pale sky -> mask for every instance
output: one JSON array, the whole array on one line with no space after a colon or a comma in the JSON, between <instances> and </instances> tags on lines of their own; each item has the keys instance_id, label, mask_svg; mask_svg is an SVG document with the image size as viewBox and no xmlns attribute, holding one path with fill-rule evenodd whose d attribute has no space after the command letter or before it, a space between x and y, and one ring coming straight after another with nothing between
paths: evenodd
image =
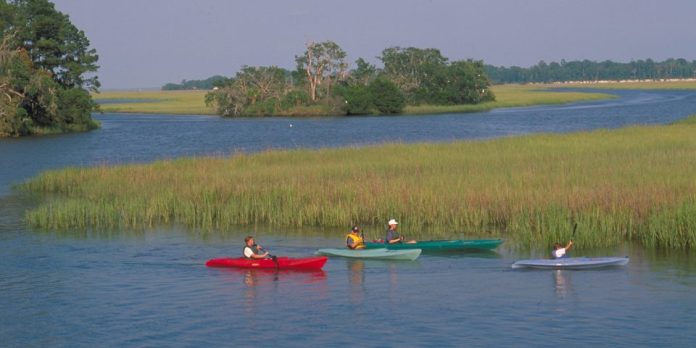
<instances>
[{"instance_id":1,"label":"pale sky","mask_svg":"<svg viewBox=\"0 0 696 348\"><path fill-rule=\"evenodd\" d=\"M294 56L303 53L306 42L332 40L346 51L351 62L360 56L376 64L383 49L391 46L437 48L451 60L471 58L484 60L486 64L527 67L542 60L551 61L588 59L597 61L610 60L621 62L650 58L657 60L672 58L696 59L696 31L693 26L696 15L696 1L688 0L367 0L336 1L326 0L239 0L53 0L58 10L69 15L73 24L85 32L100 57L98 75L104 89L160 87L167 82L207 78L213 75L231 76L243 65L273 65L294 69Z\"/></svg>"}]
</instances>

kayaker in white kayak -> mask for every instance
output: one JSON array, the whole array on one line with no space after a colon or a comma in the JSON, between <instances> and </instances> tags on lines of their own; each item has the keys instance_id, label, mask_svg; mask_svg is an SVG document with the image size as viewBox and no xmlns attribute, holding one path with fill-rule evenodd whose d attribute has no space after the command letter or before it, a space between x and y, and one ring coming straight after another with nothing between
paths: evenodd
<instances>
[{"instance_id":1,"label":"kayaker in white kayak","mask_svg":"<svg viewBox=\"0 0 696 348\"><path fill-rule=\"evenodd\" d=\"M244 256L249 259L263 259L269 256L268 251L261 253L262 247L256 244L253 236L248 236L244 238L245 244L243 251Z\"/></svg>"},{"instance_id":2,"label":"kayaker in white kayak","mask_svg":"<svg viewBox=\"0 0 696 348\"><path fill-rule=\"evenodd\" d=\"M568 250L572 247L573 243L571 239L564 248L560 243L555 243L554 246L552 253L553 258L556 259L565 257Z\"/></svg>"},{"instance_id":3,"label":"kayaker in white kayak","mask_svg":"<svg viewBox=\"0 0 696 348\"><path fill-rule=\"evenodd\" d=\"M348 248L353 250L360 249L365 249L364 238L360 234L360 230L358 226L353 226L350 232L346 236L346 244Z\"/></svg>"},{"instance_id":4,"label":"kayaker in white kayak","mask_svg":"<svg viewBox=\"0 0 696 348\"><path fill-rule=\"evenodd\" d=\"M385 244L404 243L404 238L397 231L398 223L395 219L391 219L388 223L388 228L386 232ZM415 239L405 242L408 243L416 243Z\"/></svg>"}]
</instances>

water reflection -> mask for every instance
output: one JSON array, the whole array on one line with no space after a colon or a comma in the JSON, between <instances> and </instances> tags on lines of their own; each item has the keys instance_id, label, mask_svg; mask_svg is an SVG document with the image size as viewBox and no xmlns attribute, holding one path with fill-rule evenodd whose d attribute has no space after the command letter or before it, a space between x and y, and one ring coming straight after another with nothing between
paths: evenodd
<instances>
[{"instance_id":1,"label":"water reflection","mask_svg":"<svg viewBox=\"0 0 696 348\"><path fill-rule=\"evenodd\" d=\"M453 257L460 258L458 257L471 258L499 259L503 256L496 251L492 250L476 249L468 249L466 250L443 250L423 251L423 254L434 255L442 257Z\"/></svg>"},{"instance_id":2,"label":"water reflection","mask_svg":"<svg viewBox=\"0 0 696 348\"><path fill-rule=\"evenodd\" d=\"M275 282L292 283L290 284L306 285L321 282L326 280L326 273L322 270L313 270L309 271L295 270L256 269L255 269L240 269L235 271L243 272L242 280L245 285L251 288L271 284Z\"/></svg>"},{"instance_id":3,"label":"water reflection","mask_svg":"<svg viewBox=\"0 0 696 348\"><path fill-rule=\"evenodd\" d=\"M354 305L358 304L362 304L365 298L365 262L362 260L347 260L348 273L350 288L350 295L351 301Z\"/></svg>"},{"instance_id":4,"label":"water reflection","mask_svg":"<svg viewBox=\"0 0 696 348\"><path fill-rule=\"evenodd\" d=\"M556 296L560 299L564 299L565 298L572 293L572 288L571 279L569 271L558 270L553 271L553 275L555 291Z\"/></svg>"}]
</instances>

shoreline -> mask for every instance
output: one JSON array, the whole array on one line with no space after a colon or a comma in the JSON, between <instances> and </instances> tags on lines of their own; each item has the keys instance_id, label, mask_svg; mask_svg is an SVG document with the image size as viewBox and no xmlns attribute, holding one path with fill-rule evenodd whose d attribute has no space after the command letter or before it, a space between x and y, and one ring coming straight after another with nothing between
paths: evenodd
<instances>
[{"instance_id":1,"label":"shoreline","mask_svg":"<svg viewBox=\"0 0 696 348\"><path fill-rule=\"evenodd\" d=\"M605 93L555 91L551 88L541 87L534 85L499 85L491 87L496 95L496 101L478 104L406 106L401 114L393 115L363 115L367 116L381 116L388 117L392 116L461 113L483 112L501 108L564 104L587 101L612 99L616 96ZM104 92L93 96L97 102L111 100L135 100L131 103L123 102L111 104L101 103L97 113L167 115L187 115L218 116L213 108L205 106L204 97L208 91L197 90L187 91L138 91ZM360 117L360 116L326 115L292 115L291 111L288 115L266 116L262 117ZM144 103L140 100L149 100Z\"/></svg>"}]
</instances>

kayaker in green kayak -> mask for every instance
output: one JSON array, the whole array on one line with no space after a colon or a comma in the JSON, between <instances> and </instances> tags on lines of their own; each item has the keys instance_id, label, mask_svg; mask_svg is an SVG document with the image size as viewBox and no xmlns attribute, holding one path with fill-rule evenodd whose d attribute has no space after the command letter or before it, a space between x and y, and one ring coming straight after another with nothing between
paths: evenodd
<instances>
[{"instance_id":1,"label":"kayaker in green kayak","mask_svg":"<svg viewBox=\"0 0 696 348\"><path fill-rule=\"evenodd\" d=\"M395 219L391 219L388 223L388 228L386 232L385 244L404 243L404 237L400 235L397 231L398 223ZM405 243L416 243L416 240L410 240Z\"/></svg>"},{"instance_id":2,"label":"kayaker in green kayak","mask_svg":"<svg viewBox=\"0 0 696 348\"><path fill-rule=\"evenodd\" d=\"M552 253L553 258L556 259L565 257L568 250L572 247L573 243L571 239L564 248L560 243L555 243L554 246Z\"/></svg>"},{"instance_id":3,"label":"kayaker in green kayak","mask_svg":"<svg viewBox=\"0 0 696 348\"><path fill-rule=\"evenodd\" d=\"M360 230L358 226L353 226L351 230L346 237L346 244L348 248L354 250L361 249L365 249L364 238L360 234Z\"/></svg>"},{"instance_id":4,"label":"kayaker in green kayak","mask_svg":"<svg viewBox=\"0 0 696 348\"><path fill-rule=\"evenodd\" d=\"M261 253L262 247L256 244L253 236L248 236L244 238L245 243L245 247L243 249L243 253L246 258L251 259L263 259L269 256L268 251Z\"/></svg>"}]
</instances>

